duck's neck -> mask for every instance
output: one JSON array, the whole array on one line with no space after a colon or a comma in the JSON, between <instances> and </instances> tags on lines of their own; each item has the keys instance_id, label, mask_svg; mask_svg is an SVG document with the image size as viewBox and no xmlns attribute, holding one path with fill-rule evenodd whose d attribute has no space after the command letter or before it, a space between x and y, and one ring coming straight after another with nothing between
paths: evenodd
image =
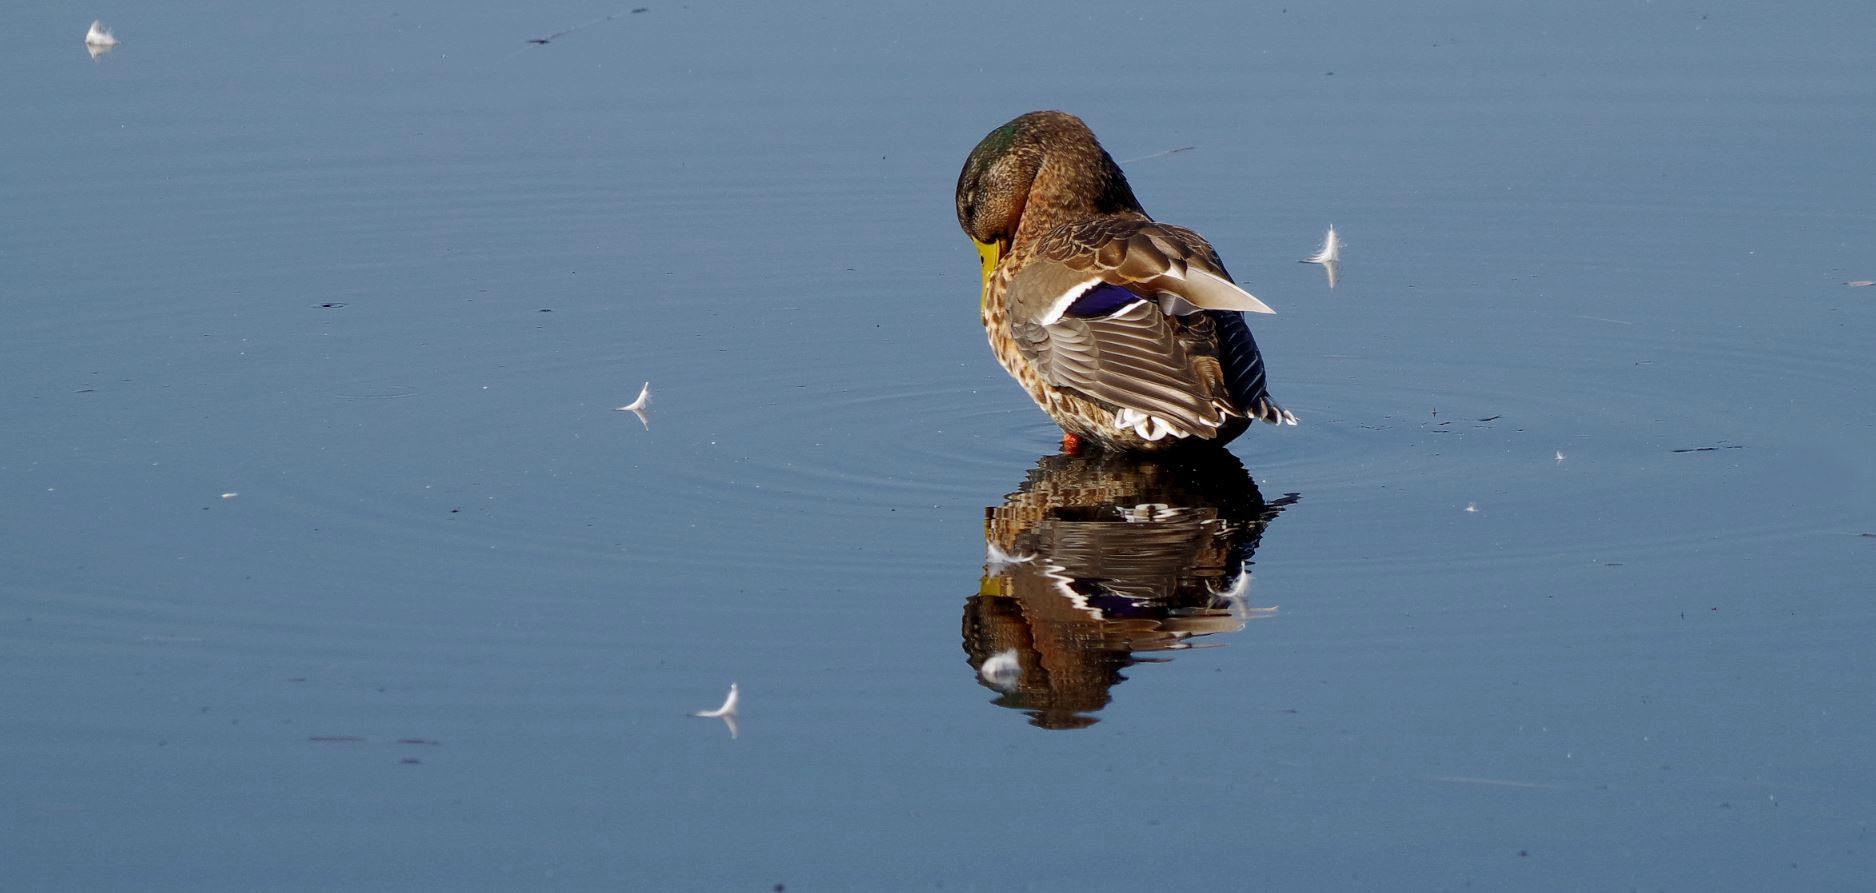
<instances>
[{"instance_id":1,"label":"duck's neck","mask_svg":"<svg viewBox=\"0 0 1876 893\"><path fill-rule=\"evenodd\" d=\"M1103 150L1096 146L1054 151L1044 159L1031 184L1014 241L1015 246L1031 245L1044 234L1062 224L1094 217L1122 214L1147 216L1134 195L1123 172Z\"/></svg>"}]
</instances>

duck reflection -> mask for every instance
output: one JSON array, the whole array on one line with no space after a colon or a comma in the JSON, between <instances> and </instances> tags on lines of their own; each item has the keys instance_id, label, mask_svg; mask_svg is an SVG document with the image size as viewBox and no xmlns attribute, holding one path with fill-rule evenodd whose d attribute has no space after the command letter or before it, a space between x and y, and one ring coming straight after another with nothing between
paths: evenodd
<instances>
[{"instance_id":1,"label":"duck reflection","mask_svg":"<svg viewBox=\"0 0 1876 893\"><path fill-rule=\"evenodd\" d=\"M1227 452L1208 456L1161 459L1110 455L1044 456L1016 492L986 511L987 563L978 594L967 600L963 621L963 646L981 684L999 693L995 704L1028 712L1033 725L1061 729L1091 726L1128 665L1157 658L1141 655L1193 647L1193 637L1239 631L1247 621L1276 610L1249 607L1250 561L1264 528L1283 508L1297 501L1294 493L1267 504L1242 464Z\"/></svg>"}]
</instances>

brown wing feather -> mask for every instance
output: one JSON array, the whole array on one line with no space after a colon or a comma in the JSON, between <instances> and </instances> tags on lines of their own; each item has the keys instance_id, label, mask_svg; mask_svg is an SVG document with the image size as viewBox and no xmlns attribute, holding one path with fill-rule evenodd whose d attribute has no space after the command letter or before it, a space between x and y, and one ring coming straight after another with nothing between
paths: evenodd
<instances>
[{"instance_id":1,"label":"brown wing feather","mask_svg":"<svg viewBox=\"0 0 1876 893\"><path fill-rule=\"evenodd\" d=\"M1211 245L1194 231L1135 215L1115 215L1060 226L1043 236L1033 258L1017 274L1017 279L1050 275L1069 281L1077 274L1131 287L1145 295L1173 294L1194 308L1272 313L1268 306L1233 283Z\"/></svg>"},{"instance_id":2,"label":"brown wing feather","mask_svg":"<svg viewBox=\"0 0 1876 893\"><path fill-rule=\"evenodd\" d=\"M1170 271L1183 272L1189 265L1229 279L1215 251L1203 237L1188 229L1138 216L1117 215L1078 222L1056 228L1044 237L1037 249L1037 255L1075 268L1118 272L1133 282L1144 282Z\"/></svg>"},{"instance_id":3,"label":"brown wing feather","mask_svg":"<svg viewBox=\"0 0 1876 893\"><path fill-rule=\"evenodd\" d=\"M1136 410L1174 424L1186 434L1208 435L1230 416L1243 415L1220 355L1220 334L1214 313L1189 312L1199 307L1238 309L1226 303L1236 291L1211 245L1195 232L1135 215L1113 215L1061 226L1044 236L1030 260L1012 276L1006 293L1009 327L1021 352L1049 386L1071 390L1109 406ZM1141 297L1143 301L1106 318L1081 318L1061 315L1068 301L1100 281L1122 287ZM1170 316L1156 296L1174 294L1189 301L1182 315Z\"/></svg>"},{"instance_id":4,"label":"brown wing feather","mask_svg":"<svg viewBox=\"0 0 1876 893\"><path fill-rule=\"evenodd\" d=\"M1156 304L1143 302L1102 320L1067 317L1051 325L1017 320L1012 327L1020 350L1049 385L1073 390L1108 405L1134 409L1175 424L1186 433L1203 434L1221 425L1226 409L1222 372L1215 356L1192 351L1193 341L1181 335L1185 323L1164 315Z\"/></svg>"}]
</instances>

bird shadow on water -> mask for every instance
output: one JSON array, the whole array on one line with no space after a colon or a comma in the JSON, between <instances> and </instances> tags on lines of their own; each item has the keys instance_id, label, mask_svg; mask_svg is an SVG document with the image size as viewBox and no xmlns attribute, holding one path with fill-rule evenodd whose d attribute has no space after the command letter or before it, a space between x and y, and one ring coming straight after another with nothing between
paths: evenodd
<instances>
[{"instance_id":1,"label":"bird shadow on water","mask_svg":"<svg viewBox=\"0 0 1876 893\"><path fill-rule=\"evenodd\" d=\"M1212 455L1164 460L1122 455L1044 456L1016 491L986 511L986 562L978 593L965 600L962 644L979 682L998 694L994 704L1027 713L1033 725L1051 729L1085 728L1097 722L1124 670L1135 663L1164 660L1162 652L1202 646L1194 638L1243 630L1247 622L1277 610L1250 606L1251 559L1268 524L1299 497L1295 492L1267 502L1240 461L1221 450Z\"/></svg>"}]
</instances>

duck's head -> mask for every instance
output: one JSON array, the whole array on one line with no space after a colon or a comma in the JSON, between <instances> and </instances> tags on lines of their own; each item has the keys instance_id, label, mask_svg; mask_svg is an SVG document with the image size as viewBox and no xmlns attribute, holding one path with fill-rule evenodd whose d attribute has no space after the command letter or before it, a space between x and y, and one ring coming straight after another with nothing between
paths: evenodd
<instances>
[{"instance_id":1,"label":"duck's head","mask_svg":"<svg viewBox=\"0 0 1876 893\"><path fill-rule=\"evenodd\" d=\"M991 131L970 153L957 184L956 201L959 225L976 244L983 261L983 274L986 282L1000 259L1019 238L1031 238L1062 222L1141 208L1120 168L1102 148L1091 130L1077 117L1060 111L1037 111L1023 115Z\"/></svg>"}]
</instances>

